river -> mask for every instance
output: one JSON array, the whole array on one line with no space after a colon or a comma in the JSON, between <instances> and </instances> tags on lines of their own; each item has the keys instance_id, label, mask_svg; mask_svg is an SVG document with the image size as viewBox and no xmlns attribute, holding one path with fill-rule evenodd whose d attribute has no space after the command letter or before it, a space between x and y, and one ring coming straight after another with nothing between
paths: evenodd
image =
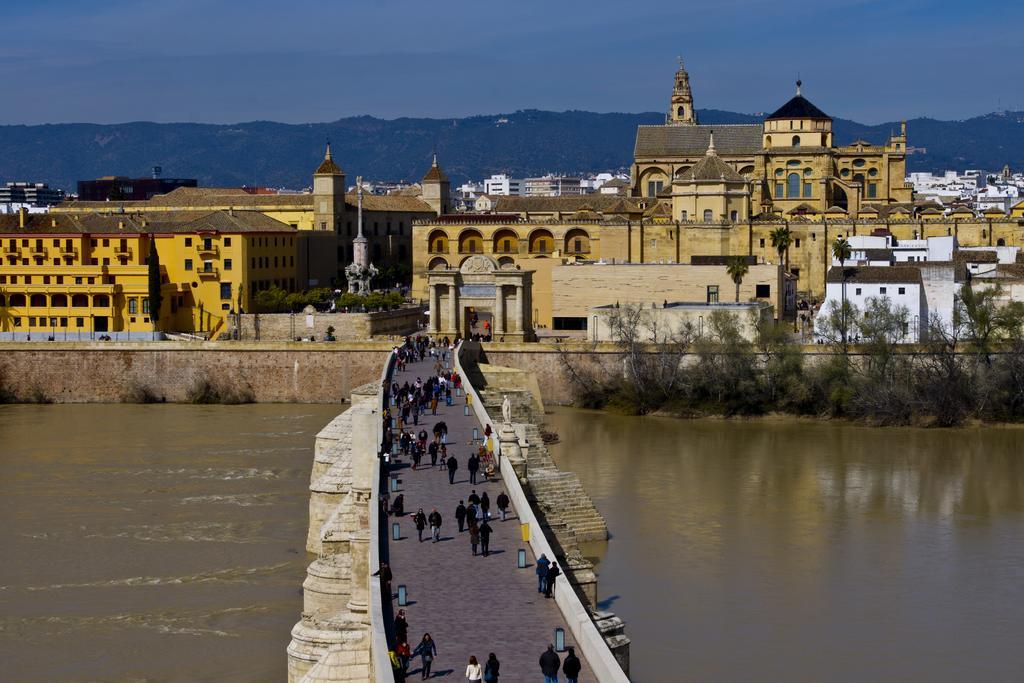
<instances>
[{"instance_id":1,"label":"river","mask_svg":"<svg viewBox=\"0 0 1024 683\"><path fill-rule=\"evenodd\" d=\"M326 405L185 406L181 405L50 405L46 406L0 406L0 630L0 678L6 681L280 681L286 678L286 645L302 608L301 585L309 558L304 549L308 518L308 487L315 434L343 408Z\"/></svg>"},{"instance_id":2,"label":"river","mask_svg":"<svg viewBox=\"0 0 1024 683\"><path fill-rule=\"evenodd\" d=\"M587 550L598 559L599 599L628 622L633 675L636 681L1020 681L1024 619L1024 429L1012 427L969 428L954 431L905 428L876 429L844 423L791 420L682 420L654 417L629 417L558 407L546 419L562 439L551 451L560 468L576 471L608 523L612 539Z\"/></svg>"}]
</instances>

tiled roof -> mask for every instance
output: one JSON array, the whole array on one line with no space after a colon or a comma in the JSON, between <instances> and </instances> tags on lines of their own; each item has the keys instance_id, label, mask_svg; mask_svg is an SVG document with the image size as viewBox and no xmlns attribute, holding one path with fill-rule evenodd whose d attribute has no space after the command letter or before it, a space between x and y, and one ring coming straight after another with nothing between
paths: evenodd
<instances>
[{"instance_id":1,"label":"tiled roof","mask_svg":"<svg viewBox=\"0 0 1024 683\"><path fill-rule=\"evenodd\" d=\"M374 195L364 193L362 202L364 211L385 211L419 213L434 213L432 207L417 197L398 194L386 195ZM346 205L352 209L357 208L358 200L355 192L351 192L345 195Z\"/></svg>"},{"instance_id":2,"label":"tiled roof","mask_svg":"<svg viewBox=\"0 0 1024 683\"><path fill-rule=\"evenodd\" d=\"M690 265L705 265L726 266L730 264L730 261L737 257L734 255L692 255L690 261ZM757 265L757 257L752 255L740 255L748 265Z\"/></svg>"},{"instance_id":3,"label":"tiled roof","mask_svg":"<svg viewBox=\"0 0 1024 683\"><path fill-rule=\"evenodd\" d=\"M555 197L538 197L504 196L498 197L494 207L496 213L574 213L585 207L603 214L641 213L640 209L630 200L614 195L590 194L592 195L567 195Z\"/></svg>"},{"instance_id":4,"label":"tiled roof","mask_svg":"<svg viewBox=\"0 0 1024 683\"><path fill-rule=\"evenodd\" d=\"M169 207L186 209L196 207L235 207L240 208L260 206L312 206L313 199L311 194L279 194L273 195L251 194L239 188L193 188L179 187L169 193L155 196L148 200L131 201L75 202L65 202L58 207L58 211L67 210L117 211L122 208L126 211L151 207Z\"/></svg>"},{"instance_id":5,"label":"tiled roof","mask_svg":"<svg viewBox=\"0 0 1024 683\"><path fill-rule=\"evenodd\" d=\"M801 203L791 209L787 213L792 215L809 214L815 214L819 213L817 209L807 203Z\"/></svg>"},{"instance_id":6,"label":"tiled roof","mask_svg":"<svg viewBox=\"0 0 1024 683\"><path fill-rule=\"evenodd\" d=\"M208 231L235 233L262 232L295 232L295 228L269 217L258 211L174 211L145 216L134 214L32 214L25 228L20 227L17 214L0 215L0 233L13 234L70 234L74 233L103 234L172 233L190 233Z\"/></svg>"},{"instance_id":7,"label":"tiled roof","mask_svg":"<svg viewBox=\"0 0 1024 683\"><path fill-rule=\"evenodd\" d=\"M838 266L834 266L829 269L827 276L827 283L841 283L843 279L843 273L845 269L847 283L874 283L878 284L897 283L908 283L917 284L922 282L921 272L918 268L910 266L882 266L850 267L842 268Z\"/></svg>"},{"instance_id":8,"label":"tiled roof","mask_svg":"<svg viewBox=\"0 0 1024 683\"><path fill-rule=\"evenodd\" d=\"M798 94L773 113L766 118L765 120L794 119L831 120L831 118L826 114L801 95Z\"/></svg>"},{"instance_id":9,"label":"tiled roof","mask_svg":"<svg viewBox=\"0 0 1024 683\"><path fill-rule=\"evenodd\" d=\"M998 263L998 255L995 251L969 250L958 249L954 254L954 260L958 262L973 263Z\"/></svg>"},{"instance_id":10,"label":"tiled roof","mask_svg":"<svg viewBox=\"0 0 1024 683\"><path fill-rule=\"evenodd\" d=\"M679 179L684 182L692 180L699 181L727 180L743 182L744 178L717 155L706 156L684 172Z\"/></svg>"},{"instance_id":11,"label":"tiled roof","mask_svg":"<svg viewBox=\"0 0 1024 683\"><path fill-rule=\"evenodd\" d=\"M751 155L761 151L763 126L759 124L736 124L732 125L642 125L638 127L634 153L635 158L666 158L705 155L713 130L715 141L715 147L719 155Z\"/></svg>"}]
</instances>

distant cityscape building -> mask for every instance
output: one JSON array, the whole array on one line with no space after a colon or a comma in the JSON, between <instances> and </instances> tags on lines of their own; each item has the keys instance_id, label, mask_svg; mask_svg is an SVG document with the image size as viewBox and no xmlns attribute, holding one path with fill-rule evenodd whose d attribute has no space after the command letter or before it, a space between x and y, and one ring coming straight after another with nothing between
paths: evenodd
<instances>
[{"instance_id":1,"label":"distant cityscape building","mask_svg":"<svg viewBox=\"0 0 1024 683\"><path fill-rule=\"evenodd\" d=\"M525 178L522 182L520 195L530 197L555 197L569 195L587 194L588 192L580 177L561 176L552 174L539 177Z\"/></svg>"},{"instance_id":2,"label":"distant cityscape building","mask_svg":"<svg viewBox=\"0 0 1024 683\"><path fill-rule=\"evenodd\" d=\"M505 174L492 175L492 176L484 181L484 193L493 196L517 196L521 194L521 186L523 181L519 179L515 179Z\"/></svg>"},{"instance_id":3,"label":"distant cityscape building","mask_svg":"<svg viewBox=\"0 0 1024 683\"><path fill-rule=\"evenodd\" d=\"M180 187L193 188L199 187L196 179L151 177L147 178L131 178L123 176L106 176L93 180L84 180L77 183L79 201L143 201L148 200L157 195L166 194Z\"/></svg>"},{"instance_id":4,"label":"distant cityscape building","mask_svg":"<svg viewBox=\"0 0 1024 683\"><path fill-rule=\"evenodd\" d=\"M58 204L64 200L65 194L63 190L51 188L45 183L9 182L4 186L0 188L0 204L18 204L35 207L46 207Z\"/></svg>"}]
</instances>

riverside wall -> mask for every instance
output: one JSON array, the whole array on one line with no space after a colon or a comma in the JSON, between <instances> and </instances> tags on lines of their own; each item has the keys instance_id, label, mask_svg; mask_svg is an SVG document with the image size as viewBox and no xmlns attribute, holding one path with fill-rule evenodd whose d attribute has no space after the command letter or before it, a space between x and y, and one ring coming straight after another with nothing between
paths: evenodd
<instances>
[{"instance_id":1,"label":"riverside wall","mask_svg":"<svg viewBox=\"0 0 1024 683\"><path fill-rule=\"evenodd\" d=\"M244 392L257 402L342 403L357 386L379 379L381 369L393 344L389 342L302 343L268 342L150 342L128 343L94 342L41 342L33 343L0 343L0 389L16 400L44 400L63 403L86 402L122 402L139 389L146 389L157 400L184 402L197 382L208 381L216 386Z\"/></svg>"},{"instance_id":2,"label":"riverside wall","mask_svg":"<svg viewBox=\"0 0 1024 683\"><path fill-rule=\"evenodd\" d=\"M364 313L321 313L310 307L300 313L247 314L228 316L227 335L243 340L288 341L313 337L319 340L326 339L328 328L332 328L336 339L342 341L360 341L379 336L402 336L416 333L424 321L425 306L408 306L396 310Z\"/></svg>"}]
</instances>

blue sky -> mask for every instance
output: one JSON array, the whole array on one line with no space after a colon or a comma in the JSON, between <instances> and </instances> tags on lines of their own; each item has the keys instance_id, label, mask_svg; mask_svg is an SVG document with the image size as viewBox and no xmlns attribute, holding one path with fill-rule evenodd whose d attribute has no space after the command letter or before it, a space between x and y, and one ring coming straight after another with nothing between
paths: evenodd
<instances>
[{"instance_id":1,"label":"blue sky","mask_svg":"<svg viewBox=\"0 0 1024 683\"><path fill-rule=\"evenodd\" d=\"M787 0L771 3L749 0L614 2L608 0L486 3L457 0L340 0L328 1L125 0L38 0L4 3L0 36L0 123L163 121L226 122L269 120L292 122L328 121L351 115L448 117L537 109L641 112L665 109L677 54L685 57L697 106L752 113L772 110L790 97L797 72L802 76L805 94L831 115L871 123L923 116L953 120L1005 108L1024 109L1024 53L1019 35L1024 3L973 4L962 0Z\"/></svg>"}]
</instances>

